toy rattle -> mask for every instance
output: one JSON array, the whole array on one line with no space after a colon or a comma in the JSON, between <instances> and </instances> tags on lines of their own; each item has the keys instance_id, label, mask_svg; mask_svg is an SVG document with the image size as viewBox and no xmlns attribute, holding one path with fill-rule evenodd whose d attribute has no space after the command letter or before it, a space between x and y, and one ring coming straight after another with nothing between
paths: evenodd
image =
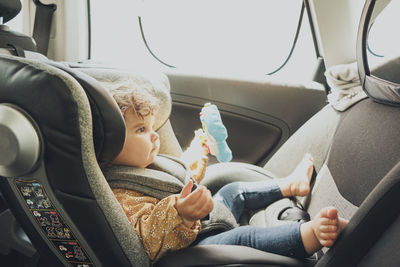
<instances>
[{"instance_id":1,"label":"toy rattle","mask_svg":"<svg viewBox=\"0 0 400 267\"><path fill-rule=\"evenodd\" d=\"M209 153L215 156L219 162L229 162L232 158L232 153L226 141L228 135L227 130L223 123L221 118L220 113L216 105L210 103L206 103L202 109L200 115L200 120L202 124L204 135L203 135L206 140L204 143L208 146ZM198 131L197 134L201 134Z\"/></svg>"}]
</instances>

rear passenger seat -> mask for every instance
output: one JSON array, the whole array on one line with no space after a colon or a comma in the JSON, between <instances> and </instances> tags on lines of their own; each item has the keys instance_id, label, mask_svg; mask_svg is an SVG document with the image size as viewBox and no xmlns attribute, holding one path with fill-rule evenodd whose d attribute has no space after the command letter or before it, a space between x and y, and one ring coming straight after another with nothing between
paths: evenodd
<instances>
[{"instance_id":1,"label":"rear passenger seat","mask_svg":"<svg viewBox=\"0 0 400 267\"><path fill-rule=\"evenodd\" d=\"M399 211L397 204L400 199L399 183L400 175L400 144L397 140L400 129L400 108L379 104L370 99L364 99L343 113L335 112L331 106L327 106L298 131L274 156L265 167L279 176L287 174L308 150L315 156L315 165L318 172L317 180L311 195L310 204L307 208L312 218L321 207L332 205L338 208L340 216L351 219L349 224L343 232L334 247L319 261L318 266L353 266L358 261L371 246L375 250L393 252L389 258L396 255L395 251L399 249L396 234L399 238L400 224L393 223L392 228L387 228L398 216ZM376 252L367 254L380 262L383 257ZM379 239L381 232L385 238L374 244Z\"/></svg>"},{"instance_id":2,"label":"rear passenger seat","mask_svg":"<svg viewBox=\"0 0 400 267\"><path fill-rule=\"evenodd\" d=\"M366 60L366 46L367 30L375 1L367 1L361 20L358 41L358 66L363 89L371 97L360 101L356 104L343 112L335 111L331 105L327 106L296 132L272 158L264 168L281 176L286 176L307 151L315 156L315 165L318 172L317 180L312 191L310 204L307 208L312 218L322 206L332 205L337 207L341 216L351 219L349 224L344 230L333 247L318 261L317 266L398 266L400 259L398 252L400 248L400 225L398 204L400 200L400 143L398 139L400 128L400 110L399 77L398 58L391 59L386 64L378 66L373 72L378 78L371 75Z\"/></svg>"}]
</instances>

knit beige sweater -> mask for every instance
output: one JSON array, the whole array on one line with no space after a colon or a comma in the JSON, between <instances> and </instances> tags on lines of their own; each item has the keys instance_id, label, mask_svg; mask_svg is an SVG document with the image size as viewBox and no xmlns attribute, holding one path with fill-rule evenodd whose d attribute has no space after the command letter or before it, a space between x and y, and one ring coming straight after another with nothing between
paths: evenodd
<instances>
[{"instance_id":1,"label":"knit beige sweater","mask_svg":"<svg viewBox=\"0 0 400 267\"><path fill-rule=\"evenodd\" d=\"M135 191L126 189L115 188L111 189L122 207L132 226L136 231L141 239L146 251L153 263L168 252L178 250L189 246L196 238L200 230L201 226L198 220L191 229L184 225L182 219L175 208L177 195L171 195L161 200L147 196Z\"/></svg>"}]
</instances>

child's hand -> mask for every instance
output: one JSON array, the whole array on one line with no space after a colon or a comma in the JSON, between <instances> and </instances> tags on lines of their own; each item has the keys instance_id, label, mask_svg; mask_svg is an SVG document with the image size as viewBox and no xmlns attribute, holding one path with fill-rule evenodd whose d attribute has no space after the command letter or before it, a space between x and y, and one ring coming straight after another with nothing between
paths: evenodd
<instances>
[{"instance_id":1,"label":"child's hand","mask_svg":"<svg viewBox=\"0 0 400 267\"><path fill-rule=\"evenodd\" d=\"M185 225L191 228L196 221L203 218L211 212L214 206L212 198L211 193L205 186L198 186L198 188L192 192L191 191L194 182L190 180L184 187L178 197L176 204L176 208L179 214L182 218Z\"/></svg>"}]
</instances>

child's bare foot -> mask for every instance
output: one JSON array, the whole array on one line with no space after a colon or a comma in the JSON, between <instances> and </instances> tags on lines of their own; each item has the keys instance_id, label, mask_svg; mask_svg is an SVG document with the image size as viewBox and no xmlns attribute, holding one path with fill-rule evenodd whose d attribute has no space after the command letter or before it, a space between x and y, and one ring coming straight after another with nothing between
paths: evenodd
<instances>
[{"instance_id":1,"label":"child's bare foot","mask_svg":"<svg viewBox=\"0 0 400 267\"><path fill-rule=\"evenodd\" d=\"M327 207L322 209L316 217L312 221L305 223L301 225L301 234L305 250L306 250L308 254L312 254L317 251L323 247L331 247L335 242L337 238L340 231L347 225L348 221L338 216L338 212L336 208L332 207Z\"/></svg>"},{"instance_id":2,"label":"child's bare foot","mask_svg":"<svg viewBox=\"0 0 400 267\"><path fill-rule=\"evenodd\" d=\"M313 170L313 159L311 155L307 153L302 160L295 169L288 177L278 180L279 186L281 190L283 197L300 196L306 196L310 191L310 181L312 176Z\"/></svg>"}]
</instances>

